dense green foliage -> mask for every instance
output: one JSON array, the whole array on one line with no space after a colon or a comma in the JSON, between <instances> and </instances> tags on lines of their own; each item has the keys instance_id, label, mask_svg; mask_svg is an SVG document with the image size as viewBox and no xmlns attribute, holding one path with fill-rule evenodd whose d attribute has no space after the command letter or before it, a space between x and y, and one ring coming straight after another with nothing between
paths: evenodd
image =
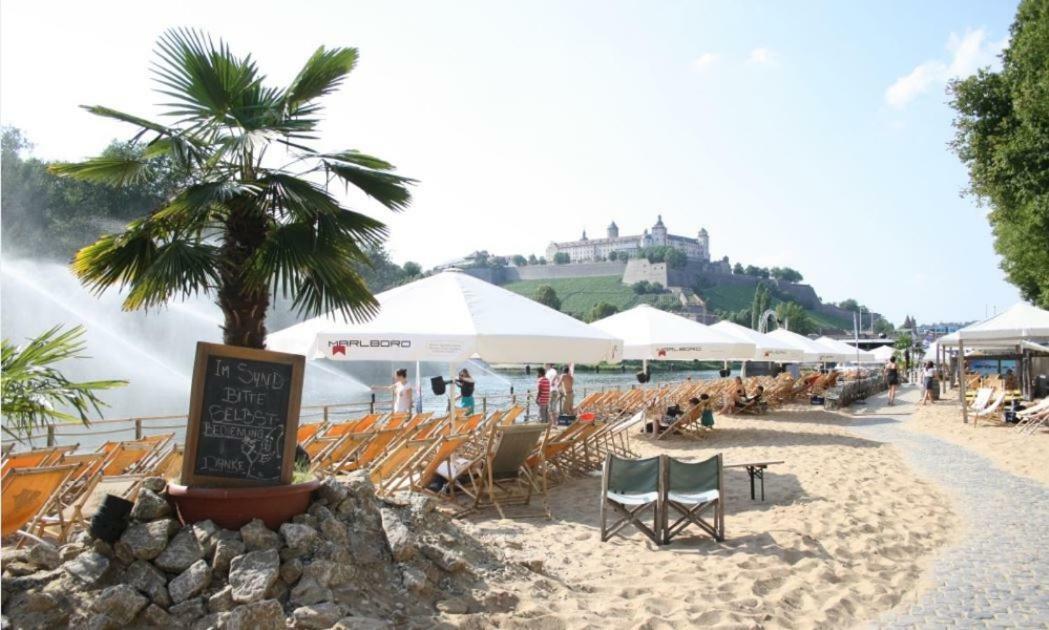
<instances>
[{"instance_id":1,"label":"dense green foliage","mask_svg":"<svg viewBox=\"0 0 1049 630\"><path fill-rule=\"evenodd\" d=\"M553 287L547 284L538 286L535 292L534 299L538 302L556 310L561 310L561 301Z\"/></svg>"},{"instance_id":2,"label":"dense green foliage","mask_svg":"<svg viewBox=\"0 0 1049 630\"><path fill-rule=\"evenodd\" d=\"M653 246L641 249L638 254L640 258L645 258L651 263L661 263L665 262L669 268L678 269L685 267L687 263L687 256L681 251L675 248L668 246ZM619 260L625 260L629 257L624 253L619 253Z\"/></svg>"},{"instance_id":3,"label":"dense green foliage","mask_svg":"<svg viewBox=\"0 0 1049 630\"><path fill-rule=\"evenodd\" d=\"M590 311L586 321L591 322L606 318L619 312L619 310L614 306L606 302L599 302L594 305Z\"/></svg>"},{"instance_id":4,"label":"dense green foliage","mask_svg":"<svg viewBox=\"0 0 1049 630\"><path fill-rule=\"evenodd\" d=\"M556 264L566 264L571 262L570 255L565 252L559 252L554 255L553 262Z\"/></svg>"},{"instance_id":5,"label":"dense green foliage","mask_svg":"<svg viewBox=\"0 0 1049 630\"><path fill-rule=\"evenodd\" d=\"M630 285L632 291L638 295L657 295L665 292L664 288L660 283L641 280Z\"/></svg>"},{"instance_id":6,"label":"dense green foliage","mask_svg":"<svg viewBox=\"0 0 1049 630\"><path fill-rule=\"evenodd\" d=\"M800 272L789 267L773 267L769 268L752 265L744 266L738 262L732 267L732 273L736 275L745 275L767 279L772 278L787 282L795 283L803 281L804 277Z\"/></svg>"},{"instance_id":7,"label":"dense green foliage","mask_svg":"<svg viewBox=\"0 0 1049 630\"><path fill-rule=\"evenodd\" d=\"M69 359L82 359L85 345L82 339L84 329L78 326L65 331L55 327L28 341L25 346L19 347L4 338L0 350L0 404L5 422L2 428L4 433L20 441L27 439L37 429L56 422L81 422L88 426L92 411L100 416L104 404L95 392L127 385L126 381L112 380L71 382L53 364ZM62 407L71 408L73 413L61 412Z\"/></svg>"},{"instance_id":8,"label":"dense green foliage","mask_svg":"<svg viewBox=\"0 0 1049 630\"><path fill-rule=\"evenodd\" d=\"M805 335L811 333L819 332L814 324L808 313L800 304L790 301L778 303L775 308L776 318L780 325L787 327L790 331Z\"/></svg>"},{"instance_id":9,"label":"dense green foliage","mask_svg":"<svg viewBox=\"0 0 1049 630\"><path fill-rule=\"evenodd\" d=\"M2 246L5 254L69 261L78 249L92 242L105 233L119 229L129 221L140 216L146 211L158 208L182 181L171 168L170 161L162 158L153 161L149 166L150 174L121 188L57 177L48 171L48 163L30 156L31 144L18 128L3 128L0 150L0 188L0 217L2 221ZM132 142L113 142L102 154L105 159L140 159L145 150L144 145Z\"/></svg>"},{"instance_id":10,"label":"dense green foliage","mask_svg":"<svg viewBox=\"0 0 1049 630\"><path fill-rule=\"evenodd\" d=\"M121 187L155 180L157 160L167 160L185 181L159 209L130 223L123 233L105 236L77 253L73 271L87 287L100 291L113 286L127 286L126 309L157 307L174 298L214 290L224 317L225 344L264 348L267 314L273 294L291 298L294 309L307 316L334 310L355 321L372 316L378 305L357 268L368 260L364 250L381 242L386 230L382 222L344 207L321 183L330 180L355 187L390 210L400 211L410 204L409 179L395 174L393 164L355 150L321 152L308 145L316 139L322 108L319 99L334 92L357 64L356 48L317 49L287 87L268 86L251 56L238 57L223 43L194 30L170 30L160 38L153 67L170 126L100 106L88 107L93 114L128 123L137 129L134 139L147 138L142 156L101 156L76 164L51 164L52 173L84 181Z\"/></svg>"},{"instance_id":11,"label":"dense green foliage","mask_svg":"<svg viewBox=\"0 0 1049 630\"><path fill-rule=\"evenodd\" d=\"M759 282L755 289L750 308L751 319L750 328L757 330L759 329L760 319L763 315L771 306L771 298L768 287L765 283Z\"/></svg>"},{"instance_id":12,"label":"dense green foliage","mask_svg":"<svg viewBox=\"0 0 1049 630\"><path fill-rule=\"evenodd\" d=\"M895 332L895 326L887 320L883 318L879 318L875 320L873 327L873 332L876 334L884 334L888 335Z\"/></svg>"},{"instance_id":13,"label":"dense green foliage","mask_svg":"<svg viewBox=\"0 0 1049 630\"><path fill-rule=\"evenodd\" d=\"M995 249L1002 256L1001 266L1009 280L1018 287L1025 298L1049 309L1049 0L1022 0L1011 28L1010 46L1002 53L1002 72L983 71L951 84L952 104L959 114L955 120L956 136L952 145L958 156L968 168L972 193L990 208L988 216L995 238Z\"/></svg>"}]
</instances>

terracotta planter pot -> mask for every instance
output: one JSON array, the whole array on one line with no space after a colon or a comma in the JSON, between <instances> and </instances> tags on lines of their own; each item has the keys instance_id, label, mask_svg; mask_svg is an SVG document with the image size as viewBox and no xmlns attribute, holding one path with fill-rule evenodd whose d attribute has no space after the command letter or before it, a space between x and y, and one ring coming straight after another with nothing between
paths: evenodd
<instances>
[{"instance_id":1,"label":"terracotta planter pot","mask_svg":"<svg viewBox=\"0 0 1049 630\"><path fill-rule=\"evenodd\" d=\"M179 518L184 525L209 519L221 527L236 530L256 518L263 520L268 528L275 530L294 516L306 512L310 503L312 492L320 486L320 480L312 480L306 483L263 487L233 488L198 488L169 483L167 490L169 499L174 505Z\"/></svg>"}]
</instances>

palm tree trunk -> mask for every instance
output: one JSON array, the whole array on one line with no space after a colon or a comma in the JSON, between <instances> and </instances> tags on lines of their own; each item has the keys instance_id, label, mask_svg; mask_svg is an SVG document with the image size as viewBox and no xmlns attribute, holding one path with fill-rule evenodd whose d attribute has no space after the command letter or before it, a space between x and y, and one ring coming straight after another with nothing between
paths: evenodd
<instances>
[{"instance_id":1,"label":"palm tree trunk","mask_svg":"<svg viewBox=\"0 0 1049 630\"><path fill-rule=\"evenodd\" d=\"M265 240L266 225L264 216L256 210L250 200L235 204L226 221L224 240L221 250L220 274L220 285L218 293L218 303L224 315L223 336L225 344L260 349L265 347L266 330L265 320L270 300L268 286L246 282L247 265L252 256Z\"/></svg>"}]
</instances>

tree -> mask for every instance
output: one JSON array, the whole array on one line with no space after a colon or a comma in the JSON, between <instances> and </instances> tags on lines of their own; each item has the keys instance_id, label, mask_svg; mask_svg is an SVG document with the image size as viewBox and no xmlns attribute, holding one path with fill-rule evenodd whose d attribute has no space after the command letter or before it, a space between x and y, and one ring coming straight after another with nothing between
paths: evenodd
<instances>
[{"instance_id":1,"label":"tree","mask_svg":"<svg viewBox=\"0 0 1049 630\"><path fill-rule=\"evenodd\" d=\"M878 317L873 326L873 332L876 334L891 334L895 332L895 328L893 324L884 318Z\"/></svg>"},{"instance_id":2,"label":"tree","mask_svg":"<svg viewBox=\"0 0 1049 630\"><path fill-rule=\"evenodd\" d=\"M617 256L618 260L626 262L631 258L631 254L626 251L618 251Z\"/></svg>"},{"instance_id":3,"label":"tree","mask_svg":"<svg viewBox=\"0 0 1049 630\"><path fill-rule=\"evenodd\" d=\"M506 257L500 256L495 256L490 259L490 265L494 268L500 268L508 266L508 261Z\"/></svg>"},{"instance_id":4,"label":"tree","mask_svg":"<svg viewBox=\"0 0 1049 630\"><path fill-rule=\"evenodd\" d=\"M651 289L651 284L647 281L643 280L633 283L631 287L634 293L638 295L643 295L649 293Z\"/></svg>"},{"instance_id":5,"label":"tree","mask_svg":"<svg viewBox=\"0 0 1049 630\"><path fill-rule=\"evenodd\" d=\"M838 303L838 307L845 310L852 311L858 311L860 307L858 303L855 299L849 298Z\"/></svg>"},{"instance_id":6,"label":"tree","mask_svg":"<svg viewBox=\"0 0 1049 630\"><path fill-rule=\"evenodd\" d=\"M529 261L522 255L519 254L512 257L512 261L515 266L526 266Z\"/></svg>"},{"instance_id":7,"label":"tree","mask_svg":"<svg viewBox=\"0 0 1049 630\"><path fill-rule=\"evenodd\" d=\"M420 264L412 261L406 261L402 267L404 274L408 277L416 277L422 275L422 269Z\"/></svg>"},{"instance_id":8,"label":"tree","mask_svg":"<svg viewBox=\"0 0 1049 630\"><path fill-rule=\"evenodd\" d=\"M618 252L614 250L608 253L608 260L611 261L616 261L618 257Z\"/></svg>"},{"instance_id":9,"label":"tree","mask_svg":"<svg viewBox=\"0 0 1049 630\"><path fill-rule=\"evenodd\" d=\"M548 285L541 285L537 287L535 297L534 299L538 302L556 310L560 310L561 306L561 302L556 292L552 286Z\"/></svg>"},{"instance_id":10,"label":"tree","mask_svg":"<svg viewBox=\"0 0 1049 630\"><path fill-rule=\"evenodd\" d=\"M557 252L554 256L553 260L555 264L559 265L566 264L570 262L570 255L566 252Z\"/></svg>"},{"instance_id":11,"label":"tree","mask_svg":"<svg viewBox=\"0 0 1049 630\"><path fill-rule=\"evenodd\" d=\"M763 313L769 308L771 301L767 285L763 282L759 282L756 287L750 310L752 320L748 323L750 328L757 330L759 326L759 320Z\"/></svg>"},{"instance_id":12,"label":"tree","mask_svg":"<svg viewBox=\"0 0 1049 630\"><path fill-rule=\"evenodd\" d=\"M1002 71L981 70L971 77L950 84L951 102L958 114L954 122L956 132L952 147L969 172L970 185L968 192L990 208L988 217L995 238L995 249L1002 256L1001 266L1010 282L1017 286L1024 298L1049 309L1049 4L1044 0L1022 0L1010 31L1010 45L1002 52Z\"/></svg>"},{"instance_id":13,"label":"tree","mask_svg":"<svg viewBox=\"0 0 1049 630\"><path fill-rule=\"evenodd\" d=\"M738 262L732 267L732 273L736 275L745 275L745 271L743 266Z\"/></svg>"},{"instance_id":14,"label":"tree","mask_svg":"<svg viewBox=\"0 0 1049 630\"><path fill-rule=\"evenodd\" d=\"M547 259L544 257L540 257L538 260L538 264L541 265L546 265L547 263Z\"/></svg>"},{"instance_id":15,"label":"tree","mask_svg":"<svg viewBox=\"0 0 1049 630\"><path fill-rule=\"evenodd\" d=\"M782 281L794 283L800 282L804 279L801 273L789 267L773 267L768 271L772 277Z\"/></svg>"},{"instance_id":16,"label":"tree","mask_svg":"<svg viewBox=\"0 0 1049 630\"><path fill-rule=\"evenodd\" d=\"M28 439L36 429L58 422L74 422L78 420L87 427L91 410L101 417L101 407L106 405L94 392L127 385L127 381L115 380L72 382L54 365L62 361L84 358L83 327L77 326L65 331L57 326L30 340L24 347L17 347L7 339L3 339L0 349L0 403L5 421L2 427L4 433L21 442ZM61 412L60 407L72 408L73 413Z\"/></svg>"},{"instance_id":17,"label":"tree","mask_svg":"<svg viewBox=\"0 0 1049 630\"><path fill-rule=\"evenodd\" d=\"M223 335L226 344L258 348L265 347L267 310L274 294L290 297L300 315L309 316L335 310L358 322L375 314L378 304L356 266L368 262L364 249L381 241L387 230L381 222L344 207L319 181L329 178L357 188L390 210L400 211L409 205L412 180L396 174L390 162L353 150L324 153L309 146L321 121L319 99L335 91L357 64L356 48L318 48L286 88L268 86L251 56L238 57L225 45L196 30L169 30L159 39L154 73L167 102L165 113L175 121L170 126L97 105L86 109L97 115L136 126L136 138L149 138L142 157L97 157L78 164L51 164L52 173L116 187L152 180L154 160L168 159L187 180L166 202L144 217L132 221L122 233L106 236L77 252L72 269L82 283L99 292L113 286L127 287L126 310L158 307L173 298L214 291L224 316Z\"/></svg>"},{"instance_id":18,"label":"tree","mask_svg":"<svg viewBox=\"0 0 1049 630\"><path fill-rule=\"evenodd\" d=\"M687 257L684 252L673 248L668 248L665 253L665 260L669 268L674 269L684 268L687 264Z\"/></svg>"},{"instance_id":19,"label":"tree","mask_svg":"<svg viewBox=\"0 0 1049 630\"><path fill-rule=\"evenodd\" d=\"M593 322L608 317L617 313L620 310L613 305L606 302L597 302L592 308L589 314L588 321Z\"/></svg>"},{"instance_id":20,"label":"tree","mask_svg":"<svg viewBox=\"0 0 1049 630\"><path fill-rule=\"evenodd\" d=\"M778 304L775 309L776 317L778 321L789 327L789 330L803 335L816 332L816 328L806 310L799 304L795 302L789 301Z\"/></svg>"}]
</instances>

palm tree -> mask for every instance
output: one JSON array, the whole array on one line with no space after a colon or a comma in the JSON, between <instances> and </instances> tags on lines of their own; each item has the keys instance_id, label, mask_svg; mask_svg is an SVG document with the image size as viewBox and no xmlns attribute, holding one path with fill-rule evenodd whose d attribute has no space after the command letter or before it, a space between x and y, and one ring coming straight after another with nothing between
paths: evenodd
<instances>
[{"instance_id":1,"label":"palm tree","mask_svg":"<svg viewBox=\"0 0 1049 630\"><path fill-rule=\"evenodd\" d=\"M30 340L24 347L17 347L5 338L0 346L0 401L6 421L2 428L3 432L19 441L30 439L35 429L58 421L67 422L79 420L85 425L89 424L88 414L91 410L100 415L103 403L94 392L126 385L126 381L116 380L72 382L54 367L55 363L68 359L83 358L84 343L81 338L85 330L79 326L63 331L57 326ZM71 408L76 415L59 410L63 406Z\"/></svg>"},{"instance_id":2,"label":"palm tree","mask_svg":"<svg viewBox=\"0 0 1049 630\"><path fill-rule=\"evenodd\" d=\"M415 181L396 174L390 162L353 150L323 153L311 147L321 118L320 98L335 91L354 67L358 57L356 48L318 48L287 87L268 87L251 56L235 57L226 44L196 30L168 30L158 41L154 73L170 124L163 124L101 106L85 107L93 114L129 123L139 129L133 140L146 142L142 157L97 157L80 163L52 165L54 174L121 187L156 176L150 162L167 158L187 182L164 204L127 226L123 233L105 236L77 253L71 267L83 284L99 292L115 285L128 288L124 309L147 309L200 292L215 292L224 317L224 343L263 349L266 335L265 320L272 293L290 296L299 315L310 316L336 309L353 320L367 319L377 310L377 302L354 267L369 260L363 250L381 241L387 231L383 223L342 206L326 187L333 180L355 187L392 211L402 211L410 202L409 186Z\"/></svg>"}]
</instances>

